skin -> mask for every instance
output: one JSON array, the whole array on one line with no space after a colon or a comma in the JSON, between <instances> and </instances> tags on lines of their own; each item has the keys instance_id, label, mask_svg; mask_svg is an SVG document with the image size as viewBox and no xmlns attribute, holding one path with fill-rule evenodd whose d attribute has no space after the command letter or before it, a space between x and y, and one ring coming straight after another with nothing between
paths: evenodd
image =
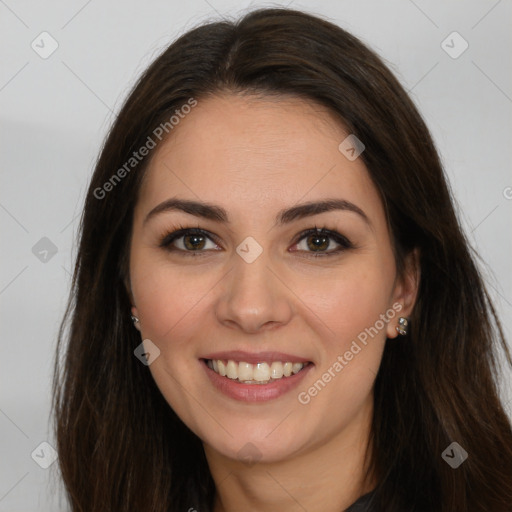
<instances>
[{"instance_id":1,"label":"skin","mask_svg":"<svg viewBox=\"0 0 512 512\"><path fill-rule=\"evenodd\" d=\"M374 382L385 345L397 336L398 316L408 316L415 302L418 278L414 256L407 258L405 275L398 277L383 206L361 158L350 162L337 148L349 132L323 107L294 98L267 99L225 94L202 100L179 124L152 157L135 210L130 256L130 294L142 339L149 339L160 349L160 356L148 367L164 397L188 427L203 440L206 455L217 489L215 512L254 511L343 510L377 483L363 481L365 451L370 431ZM199 360L209 352L238 349L251 352L273 350L305 357L314 364L297 389L268 402L244 403L225 396L212 386ZM357 336L394 305L403 307L338 374L306 404L299 403L297 394L310 388L348 349ZM276 212L296 204L327 199L348 200L365 212L371 226L359 214L345 210L328 211L280 226L273 225ZM178 211L167 211L143 220L153 208L172 197L217 204L227 211L230 223L224 224ZM355 246L330 256L316 257L312 237L297 239L300 232L316 226L338 231ZM185 256L184 238L175 241L176 252L158 246L166 234L181 227L201 228L217 236L220 242L206 238L199 257ZM235 250L247 236L253 237L264 251L249 265ZM256 447L253 464L241 459L240 450L249 442ZM340 246L333 238L319 252L329 252Z\"/></svg>"}]
</instances>

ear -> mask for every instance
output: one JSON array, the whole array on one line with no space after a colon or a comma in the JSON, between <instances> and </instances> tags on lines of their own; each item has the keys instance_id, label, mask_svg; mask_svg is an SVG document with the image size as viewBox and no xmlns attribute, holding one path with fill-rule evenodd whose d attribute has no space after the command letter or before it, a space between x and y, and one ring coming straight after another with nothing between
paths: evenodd
<instances>
[{"instance_id":1,"label":"ear","mask_svg":"<svg viewBox=\"0 0 512 512\"><path fill-rule=\"evenodd\" d=\"M131 311L132 316L135 317L139 318L137 308L134 306L132 306ZM140 321L136 322L134 322L134 327L138 330L140 331L141 330L140 325Z\"/></svg>"},{"instance_id":2,"label":"ear","mask_svg":"<svg viewBox=\"0 0 512 512\"><path fill-rule=\"evenodd\" d=\"M133 294L132 293L130 280L128 274L126 274L124 280L123 278L123 283L129 299L131 304L135 303L134 302ZM132 305L131 309L131 313L132 317L140 318L139 317L138 312L136 306ZM140 325L140 321L136 322L134 320L133 324L136 329L140 331L141 331Z\"/></svg>"},{"instance_id":3,"label":"ear","mask_svg":"<svg viewBox=\"0 0 512 512\"><path fill-rule=\"evenodd\" d=\"M403 274L396 281L393 293L392 300L393 309L397 311L397 315L389 322L387 328L387 338L397 338L398 334L396 329L399 317L409 317L413 310L416 301L420 280L420 258L419 249L415 248L405 257Z\"/></svg>"}]
</instances>

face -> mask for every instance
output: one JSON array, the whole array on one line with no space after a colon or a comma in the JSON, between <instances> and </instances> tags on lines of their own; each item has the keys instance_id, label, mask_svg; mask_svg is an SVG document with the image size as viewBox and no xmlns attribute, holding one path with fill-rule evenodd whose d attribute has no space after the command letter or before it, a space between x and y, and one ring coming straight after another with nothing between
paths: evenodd
<instances>
[{"instance_id":1,"label":"face","mask_svg":"<svg viewBox=\"0 0 512 512\"><path fill-rule=\"evenodd\" d=\"M372 405L372 389L387 337L394 339L399 316L406 316L411 305L411 293L404 280L397 278L391 241L381 200L361 159L338 147L350 133L322 107L296 99L266 100L226 95L199 101L156 152L147 171L135 210L130 256L130 282L133 311L148 352L161 351L148 368L167 402L210 450L233 459L251 457L270 462L305 453L351 430L362 428Z\"/></svg>"}]
</instances>

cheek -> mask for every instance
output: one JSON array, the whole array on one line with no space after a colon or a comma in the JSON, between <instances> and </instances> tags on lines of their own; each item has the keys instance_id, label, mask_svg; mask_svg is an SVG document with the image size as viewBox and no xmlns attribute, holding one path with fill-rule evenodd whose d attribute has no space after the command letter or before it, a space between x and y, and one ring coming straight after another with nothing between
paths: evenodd
<instances>
[{"instance_id":1,"label":"cheek","mask_svg":"<svg viewBox=\"0 0 512 512\"><path fill-rule=\"evenodd\" d=\"M149 367L152 376L166 400L179 416L195 431L200 431L197 412L197 404L184 390L190 391L191 396L200 396L190 378L198 373L199 363L195 341L197 330L202 331L201 323L205 321L205 307L212 307L207 295L215 283L215 279L207 272L201 273L180 269L176 266L172 266L153 256L145 258L135 256L132 261L131 276L132 289L141 321L142 337L153 341L160 349L160 356Z\"/></svg>"},{"instance_id":2,"label":"cheek","mask_svg":"<svg viewBox=\"0 0 512 512\"><path fill-rule=\"evenodd\" d=\"M352 267L351 272L330 283L329 288L323 293L311 293L305 302L319 316L316 325L325 324L323 331L326 335L318 337L320 360L310 378L298 392L299 403L312 414L325 417L320 430L327 432L335 431L354 418L371 399L371 392L380 364L386 340L386 323L381 316L392 318L394 311L390 309L389 299L392 283L387 276L392 275L375 271L369 272Z\"/></svg>"},{"instance_id":3,"label":"cheek","mask_svg":"<svg viewBox=\"0 0 512 512\"><path fill-rule=\"evenodd\" d=\"M370 264L362 258L359 262L348 265L325 281L309 282L304 282L299 293L306 306L317 316L317 324L324 323L325 341L325 348L329 354L341 350L347 350L352 340L359 339L364 341L365 333L371 338L385 339L386 326L381 317L391 310L390 297L392 297L394 269L387 261L374 261ZM374 334L377 329L378 335Z\"/></svg>"},{"instance_id":4,"label":"cheek","mask_svg":"<svg viewBox=\"0 0 512 512\"><path fill-rule=\"evenodd\" d=\"M202 272L179 268L162 261L153 259L134 258L132 266L132 289L141 322L144 337L157 340L173 339L178 344L182 343L182 337L178 334L183 331L184 326L194 322L194 318L204 306L208 299L207 295L215 283L215 276L206 271Z\"/></svg>"},{"instance_id":5,"label":"cheek","mask_svg":"<svg viewBox=\"0 0 512 512\"><path fill-rule=\"evenodd\" d=\"M318 318L316 325L324 324L323 336L318 337L318 342L321 347L319 363L307 385L301 389L300 402L305 405L309 403L316 411L331 410L332 425L342 423L353 416L369 396L379 368L386 340L387 319L391 320L395 314L389 299L392 295L394 272L393 260L380 260L374 259L370 265L367 258L361 258L338 273L338 277L324 284L323 290L318 287L306 297L305 302ZM339 408L332 409L332 403L340 404Z\"/></svg>"}]
</instances>

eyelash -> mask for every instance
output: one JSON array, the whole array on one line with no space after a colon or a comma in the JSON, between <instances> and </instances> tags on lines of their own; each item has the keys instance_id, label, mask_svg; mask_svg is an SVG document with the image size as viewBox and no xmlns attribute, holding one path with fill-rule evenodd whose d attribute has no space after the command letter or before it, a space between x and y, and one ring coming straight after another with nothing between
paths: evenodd
<instances>
[{"instance_id":1,"label":"eyelash","mask_svg":"<svg viewBox=\"0 0 512 512\"><path fill-rule=\"evenodd\" d=\"M192 251L188 251L170 246L173 242L188 235L201 235L206 237L216 244L220 245L218 237L200 228L184 227L180 225L178 230L165 233L161 238L159 246L171 252L180 252L187 257L202 257L205 250ZM336 231L324 227L320 228L316 227L305 230L298 234L296 240L293 245L297 244L309 236L329 237L341 246L334 250L327 252L304 251L311 253L310 258L327 257L336 255L344 251L356 247L347 238ZM305 252L303 251L292 251L295 252Z\"/></svg>"}]
</instances>

